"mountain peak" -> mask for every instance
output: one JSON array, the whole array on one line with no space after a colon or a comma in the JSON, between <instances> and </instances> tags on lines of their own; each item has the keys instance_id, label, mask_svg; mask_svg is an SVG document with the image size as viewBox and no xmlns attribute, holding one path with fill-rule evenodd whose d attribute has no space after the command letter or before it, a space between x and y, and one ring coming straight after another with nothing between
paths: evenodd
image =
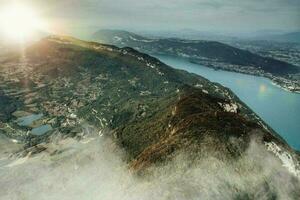
<instances>
[{"instance_id":1,"label":"mountain peak","mask_svg":"<svg viewBox=\"0 0 300 200\"><path fill-rule=\"evenodd\" d=\"M18 56L14 56L1 63L0 72L0 101L6 109L0 109L0 117L6 116L5 121L0 123L0 132L24 145L24 149L18 154L22 156L33 156L42 152L51 152L52 156L59 156L62 152L51 151L53 138L73 138L80 141L92 136L93 137L109 137L124 153L124 159L134 172L146 173L150 169L172 162L182 153L185 155L187 165L195 165L204 158L210 157L226 163L235 163L246 157L253 142L259 146L259 152L268 155L282 165L279 169L293 177L299 176L299 156L269 127L228 89L197 75L174 69L154 58L131 48L121 48L92 42L88 42L65 36L50 36L31 46ZM254 169L255 173L262 173L256 170L259 164L254 164Z\"/></svg>"}]
</instances>

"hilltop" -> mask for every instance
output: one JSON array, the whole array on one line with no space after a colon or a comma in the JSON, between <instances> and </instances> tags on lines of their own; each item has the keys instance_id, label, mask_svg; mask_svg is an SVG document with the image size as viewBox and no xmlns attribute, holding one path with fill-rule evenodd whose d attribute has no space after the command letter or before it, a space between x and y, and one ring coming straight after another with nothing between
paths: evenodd
<instances>
[{"instance_id":1,"label":"hilltop","mask_svg":"<svg viewBox=\"0 0 300 200\"><path fill-rule=\"evenodd\" d=\"M20 144L24 144L24 149L18 152L18 156L26 156L31 157L42 152L55 156L64 153L59 151L50 151L53 137L84 139L92 132L101 137L110 137L116 145L124 151L124 158L130 169L138 174L147 175L150 169L169 163L176 159L179 154L185 154L184 158L181 162L191 166L196 166L205 158L213 158L225 163L236 163L248 155L253 143L258 145L257 151L268 156L281 165L273 171L281 171L293 180L296 189L290 195L298 195L297 188L299 173L299 156L269 127L228 89L218 84L213 83L202 77L169 67L155 58L127 47L123 48L92 42L88 42L65 36L50 36L29 47L22 53L8 54L0 64L0 103L6 109L0 109L0 133ZM263 176L267 185L272 183L272 179L279 179L277 175L272 173L267 177L255 167L249 171ZM266 187L266 193L274 194L272 189ZM253 197L252 191L244 191L249 197ZM239 173L244 174L247 178L247 172L241 168Z\"/></svg>"}]
</instances>

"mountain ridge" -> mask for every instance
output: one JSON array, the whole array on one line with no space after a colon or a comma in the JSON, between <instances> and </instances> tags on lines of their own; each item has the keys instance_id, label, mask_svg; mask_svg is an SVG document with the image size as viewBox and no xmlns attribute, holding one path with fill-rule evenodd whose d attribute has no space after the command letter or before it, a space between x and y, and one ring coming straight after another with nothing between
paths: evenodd
<instances>
[{"instance_id":1,"label":"mountain ridge","mask_svg":"<svg viewBox=\"0 0 300 200\"><path fill-rule=\"evenodd\" d=\"M138 35L130 32L125 31L111 30L100 30L93 35L94 40L98 38L104 42L114 44L120 46L126 45L132 47L139 44L138 42L151 43L160 42L160 44L153 44L156 45L163 45L169 41L174 42L174 47L179 46L181 41L187 45L191 45L196 44L195 46L191 46L190 48L194 47L199 48L198 51L201 56L213 59L219 59L225 62L231 62L232 64L257 65L256 63L250 63L253 61L239 61L240 58L246 59L249 57L256 57L252 60L257 60L266 59L263 61L259 61L260 63L267 62L273 62L273 59L265 58L262 57L249 52L250 51L241 50L222 43L216 41L194 40L188 40L176 38L156 39L151 39L144 37ZM117 35L124 36L124 41L116 40ZM280 63L281 65L286 66L287 63L279 61L275 61ZM270 70L266 72L276 73L274 70L270 69ZM144 50L150 51L146 45ZM187 50L186 52L183 51L184 54L189 54ZM291 68L291 72L296 72L297 70L292 70ZM196 45L202 45L203 47L200 46L196 47ZM224 48L223 52L219 51ZM205 44L210 45L205 47ZM215 47L215 49L209 49L211 48ZM138 38L132 38L136 36ZM131 41L134 44L130 44ZM224 55L222 54L227 53ZM144 47L138 47L143 48Z\"/></svg>"},{"instance_id":2,"label":"mountain ridge","mask_svg":"<svg viewBox=\"0 0 300 200\"><path fill-rule=\"evenodd\" d=\"M93 40L122 47L128 46L151 55L165 55L178 57L186 59L191 62L213 68L217 70L221 69L222 70L231 71L259 76L264 76L272 80L275 84L279 85L285 89L290 91L299 92L300 88L300 80L297 79L297 75L300 71L298 67L283 61L281 61L271 58L258 55L246 50L242 50L220 42L200 40L191 40L171 38L164 38L160 39L158 38L152 39L140 36L130 32L114 30L101 30L92 35Z\"/></svg>"},{"instance_id":3,"label":"mountain ridge","mask_svg":"<svg viewBox=\"0 0 300 200\"><path fill-rule=\"evenodd\" d=\"M78 40L74 38L59 36L50 36L26 49L25 54L13 54L0 63L1 90L6 97L17 98L20 102L13 110L9 110L8 119L0 123L0 133L5 135L19 143L24 143L23 156L39 154L47 151L51 138L58 135L62 138L74 138L80 141L85 138L85 132L94 132L101 137L105 132L120 147L125 151L125 159L129 166L134 172L145 173L150 169L173 161L179 153L186 153L187 164L195 165L201 159L207 156L229 163L234 163L245 155L253 140L273 158L282 164L282 168L293 177L299 177L299 156L273 131L254 113L229 90L200 76L180 70L176 70L162 63L157 59L130 48L119 48L112 46ZM27 125L20 125L19 121L24 117L35 116L41 113L40 117ZM34 135L32 129L47 125L53 128L39 135Z\"/></svg>"}]
</instances>

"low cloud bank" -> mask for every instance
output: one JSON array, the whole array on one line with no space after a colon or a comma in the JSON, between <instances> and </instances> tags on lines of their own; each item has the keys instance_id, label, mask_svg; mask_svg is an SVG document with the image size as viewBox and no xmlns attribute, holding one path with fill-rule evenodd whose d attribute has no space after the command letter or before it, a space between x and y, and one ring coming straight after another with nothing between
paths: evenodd
<instances>
[{"instance_id":1,"label":"low cloud bank","mask_svg":"<svg viewBox=\"0 0 300 200\"><path fill-rule=\"evenodd\" d=\"M2 157L0 164L0 199L13 200L53 199L76 200L107 199L111 200L172 199L223 199L300 199L300 188L299 179L289 173L279 160L266 150L265 146L253 142L243 157L234 162L227 162L218 160L211 157L204 158L193 164L189 163L185 154L180 154L171 162L163 166L150 168L148 176L142 177L131 173L128 169L128 164L123 160L124 154L109 137L92 135L80 141L70 139L59 140L47 145L48 149L40 154L14 159Z\"/></svg>"}]
</instances>

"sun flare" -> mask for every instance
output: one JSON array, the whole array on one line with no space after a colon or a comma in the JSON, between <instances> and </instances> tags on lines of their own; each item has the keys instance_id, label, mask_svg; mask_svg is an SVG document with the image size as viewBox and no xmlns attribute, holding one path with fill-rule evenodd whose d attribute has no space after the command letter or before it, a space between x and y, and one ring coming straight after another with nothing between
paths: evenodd
<instances>
[{"instance_id":1,"label":"sun flare","mask_svg":"<svg viewBox=\"0 0 300 200\"><path fill-rule=\"evenodd\" d=\"M32 38L35 33L39 31L44 31L46 27L42 20L37 16L33 9L30 8L22 5L13 5L0 10L2 11L0 13L0 18L1 32L8 38L15 41L25 41Z\"/></svg>"}]
</instances>

